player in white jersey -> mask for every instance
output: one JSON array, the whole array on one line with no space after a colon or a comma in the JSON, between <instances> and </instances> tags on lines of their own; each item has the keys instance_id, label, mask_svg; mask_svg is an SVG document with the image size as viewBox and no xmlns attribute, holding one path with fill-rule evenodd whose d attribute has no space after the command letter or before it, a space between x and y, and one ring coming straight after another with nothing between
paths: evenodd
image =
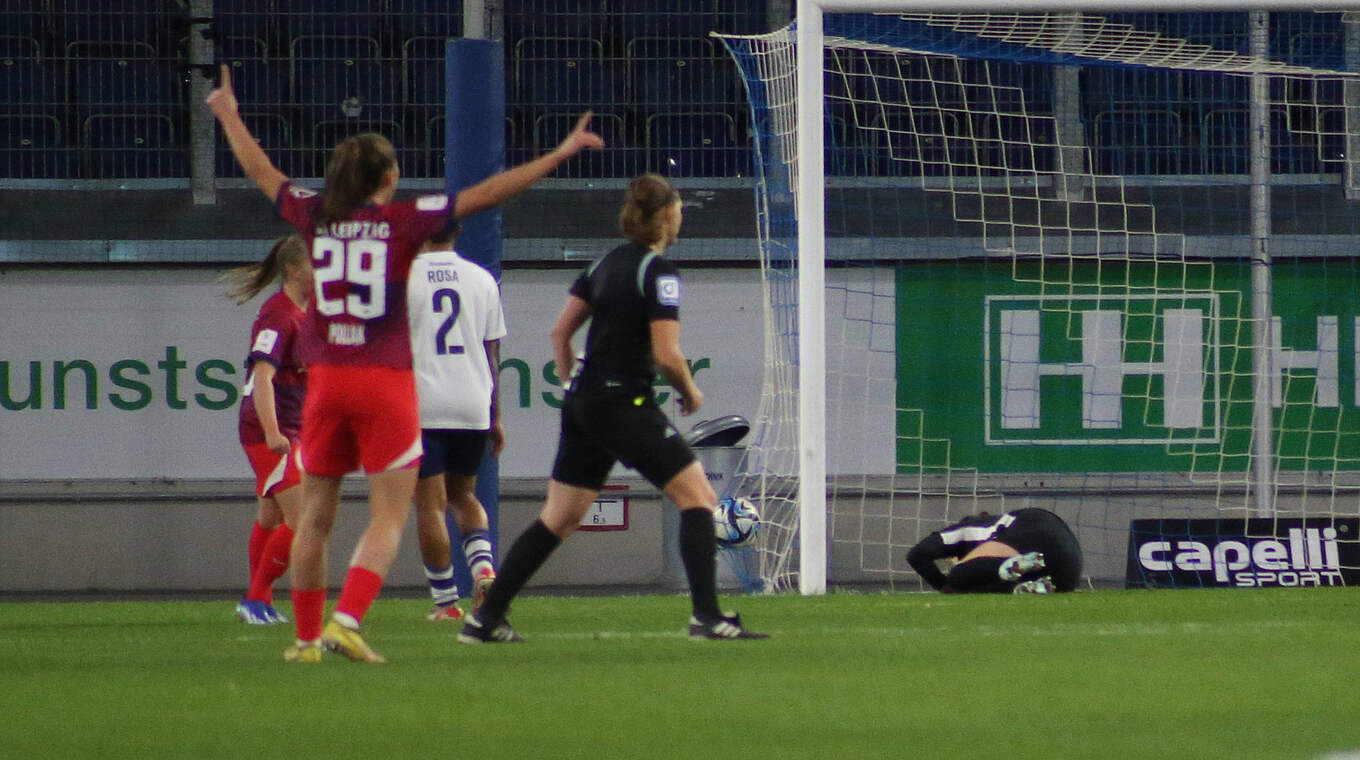
<instances>
[{"instance_id":1,"label":"player in white jersey","mask_svg":"<svg viewBox=\"0 0 1360 760\"><path fill-rule=\"evenodd\" d=\"M459 598L454 581L446 510L451 506L473 580L474 608L478 606L495 577L487 513L475 494L476 474L489 445L492 456L498 456L505 445L498 407L499 343L506 331L498 284L489 272L451 249L456 230L430 240L413 263L407 282L408 314L424 451L416 492L418 538L435 608L427 615L431 621L458 620L463 614L455 604Z\"/></svg>"}]
</instances>

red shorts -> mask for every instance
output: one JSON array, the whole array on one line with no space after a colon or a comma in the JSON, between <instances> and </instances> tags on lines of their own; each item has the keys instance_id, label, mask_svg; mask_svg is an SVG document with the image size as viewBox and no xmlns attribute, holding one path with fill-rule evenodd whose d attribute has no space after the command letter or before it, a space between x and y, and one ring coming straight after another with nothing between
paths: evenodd
<instances>
[{"instance_id":1,"label":"red shorts","mask_svg":"<svg viewBox=\"0 0 1360 760\"><path fill-rule=\"evenodd\" d=\"M307 474L338 478L361 467L367 474L417 466L423 453L413 370L370 366L311 365L302 423L302 463Z\"/></svg>"},{"instance_id":2,"label":"red shorts","mask_svg":"<svg viewBox=\"0 0 1360 760\"><path fill-rule=\"evenodd\" d=\"M262 497L271 496L300 484L302 473L300 451L297 441L292 441L293 446L287 455L281 455L274 452L264 443L242 444L256 476L256 494Z\"/></svg>"}]
</instances>

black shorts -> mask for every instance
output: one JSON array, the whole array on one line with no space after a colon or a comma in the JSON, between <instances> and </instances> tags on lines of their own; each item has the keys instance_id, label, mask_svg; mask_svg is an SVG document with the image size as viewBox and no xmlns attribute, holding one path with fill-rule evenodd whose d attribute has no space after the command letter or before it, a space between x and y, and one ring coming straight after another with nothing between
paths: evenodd
<instances>
[{"instance_id":1,"label":"black shorts","mask_svg":"<svg viewBox=\"0 0 1360 760\"><path fill-rule=\"evenodd\" d=\"M603 486L614 463L618 461L636 470L659 490L696 458L680 433L656 404L649 391L646 395L568 393L564 400L557 453L552 473L553 479L568 485L597 490Z\"/></svg>"},{"instance_id":2,"label":"black shorts","mask_svg":"<svg viewBox=\"0 0 1360 760\"><path fill-rule=\"evenodd\" d=\"M995 540L1011 547L1022 554L1036 551L1044 553L1045 563L1058 591L1070 591L1076 588L1080 578L1083 561L1082 551L1075 536L1067 524L1057 515L1047 510L1036 508L1027 508L1014 511L1015 521L996 535Z\"/></svg>"},{"instance_id":3,"label":"black shorts","mask_svg":"<svg viewBox=\"0 0 1360 760\"><path fill-rule=\"evenodd\" d=\"M417 477L424 478L449 473L467 476L476 475L486 452L490 431L439 429L422 429L422 440L424 452Z\"/></svg>"}]
</instances>

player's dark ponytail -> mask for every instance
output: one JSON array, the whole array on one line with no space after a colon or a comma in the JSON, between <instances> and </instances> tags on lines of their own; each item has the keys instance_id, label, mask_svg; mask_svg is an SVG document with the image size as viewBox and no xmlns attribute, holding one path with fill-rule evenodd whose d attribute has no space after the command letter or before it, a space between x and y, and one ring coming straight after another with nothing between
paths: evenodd
<instances>
[{"instance_id":1,"label":"player's dark ponytail","mask_svg":"<svg viewBox=\"0 0 1360 760\"><path fill-rule=\"evenodd\" d=\"M366 133L349 137L339 143L328 160L318 222L324 224L346 219L361 206L381 187L384 176L396 163L395 149L387 138L375 133Z\"/></svg>"},{"instance_id":2,"label":"player's dark ponytail","mask_svg":"<svg viewBox=\"0 0 1360 760\"><path fill-rule=\"evenodd\" d=\"M642 245L651 245L662 240L665 234L665 219L662 212L680 198L678 191L663 177L652 172L639 176L630 182L618 219L619 229L625 238Z\"/></svg>"},{"instance_id":3,"label":"player's dark ponytail","mask_svg":"<svg viewBox=\"0 0 1360 760\"><path fill-rule=\"evenodd\" d=\"M266 257L261 262L229 270L221 279L227 284L227 296L237 303L242 304L252 299L284 273L288 267L298 265L308 260L309 254L305 243L299 235L293 234L277 240Z\"/></svg>"}]
</instances>

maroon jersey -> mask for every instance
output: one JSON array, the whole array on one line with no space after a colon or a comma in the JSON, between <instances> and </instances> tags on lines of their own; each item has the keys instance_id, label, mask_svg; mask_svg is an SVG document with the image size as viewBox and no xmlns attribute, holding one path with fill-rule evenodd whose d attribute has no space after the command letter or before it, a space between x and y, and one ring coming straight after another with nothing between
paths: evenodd
<instances>
[{"instance_id":1,"label":"maroon jersey","mask_svg":"<svg viewBox=\"0 0 1360 760\"><path fill-rule=\"evenodd\" d=\"M305 370L297 356L297 343L305 313L281 290L262 304L251 330L251 349L245 361L247 378L242 397L239 420L239 430L242 444L265 443L265 436L253 400L255 381L252 370L257 361L266 361L277 369L273 381L275 396L275 410L280 432L291 440L297 439L300 431L305 390Z\"/></svg>"},{"instance_id":2,"label":"maroon jersey","mask_svg":"<svg viewBox=\"0 0 1360 760\"><path fill-rule=\"evenodd\" d=\"M322 199L318 193L287 183L282 186L277 201L277 214L296 228L308 243L314 267L315 297L306 314L300 339L300 355L306 364L360 365L410 368L412 364L406 303L406 282L411 264L423 242L453 224L453 202L447 195L430 195L380 206L372 203L356 210L349 219L322 225L316 221Z\"/></svg>"}]
</instances>

